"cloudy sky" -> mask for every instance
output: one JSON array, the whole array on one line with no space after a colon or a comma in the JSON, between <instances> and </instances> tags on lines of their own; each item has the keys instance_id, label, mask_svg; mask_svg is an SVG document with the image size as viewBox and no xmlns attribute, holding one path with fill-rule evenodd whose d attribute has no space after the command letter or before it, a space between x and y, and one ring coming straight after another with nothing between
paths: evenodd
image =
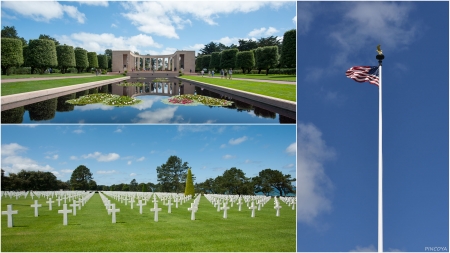
<instances>
[{"instance_id":1,"label":"cloudy sky","mask_svg":"<svg viewBox=\"0 0 450 253\"><path fill-rule=\"evenodd\" d=\"M80 165L85 165L90 169L97 184L106 185L128 183L135 178L139 183L144 182L157 183L156 168L167 162L168 158L173 155L178 156L191 167L197 183L222 175L225 170L235 167L244 171L247 177L257 176L259 171L269 168L291 175L295 178L295 152L296 140L295 125L259 126L232 126L144 125L91 125L85 126L51 125L38 126L2 125L1 144L2 169L8 172L18 173L21 169L47 171L54 173L59 180L68 181L73 170Z\"/></svg>"},{"instance_id":2,"label":"cloudy sky","mask_svg":"<svg viewBox=\"0 0 450 253\"><path fill-rule=\"evenodd\" d=\"M376 251L378 238L378 88L368 83L361 84L345 77L346 70L354 66L376 65L376 46L380 43L385 57L383 64L383 131L384 185L383 189L384 209L384 251L425 251L425 247L449 247L449 197L448 193L449 167L449 2L299 2L297 8L298 32L297 97L298 153L298 251Z\"/></svg>"},{"instance_id":3,"label":"cloudy sky","mask_svg":"<svg viewBox=\"0 0 450 253\"><path fill-rule=\"evenodd\" d=\"M233 43L238 45L238 39L251 39L256 40L263 37L276 36L282 38L285 31L296 28L296 3L292 1L280 2L209 1L198 2L188 1L147 2L127 1L60 1L30 2L2 1L1 12L1 18L2 26L15 26L19 36L27 39L37 39L40 34L46 34L67 45L78 46L90 51L101 53L106 49L126 49L137 51L141 54L165 54L172 53L176 50L199 50L212 41L216 43L222 43L228 46Z\"/></svg>"}]
</instances>

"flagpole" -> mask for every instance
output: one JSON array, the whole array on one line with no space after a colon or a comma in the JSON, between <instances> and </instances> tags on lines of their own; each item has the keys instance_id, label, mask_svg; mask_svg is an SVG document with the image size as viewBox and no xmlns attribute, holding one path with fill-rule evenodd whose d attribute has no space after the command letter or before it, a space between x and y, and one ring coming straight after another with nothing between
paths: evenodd
<instances>
[{"instance_id":1,"label":"flagpole","mask_svg":"<svg viewBox=\"0 0 450 253\"><path fill-rule=\"evenodd\" d=\"M378 161L378 252L383 252L383 200L382 195L383 190L382 186L383 176L383 170L382 147L382 61L384 58L384 56L380 51L376 58L379 64L379 138Z\"/></svg>"}]
</instances>

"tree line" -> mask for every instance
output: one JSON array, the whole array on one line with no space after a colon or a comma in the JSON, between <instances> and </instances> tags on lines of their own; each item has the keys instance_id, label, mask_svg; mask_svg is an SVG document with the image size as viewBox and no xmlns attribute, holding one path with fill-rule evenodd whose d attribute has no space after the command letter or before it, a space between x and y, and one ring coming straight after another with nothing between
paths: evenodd
<instances>
[{"instance_id":1,"label":"tree line","mask_svg":"<svg viewBox=\"0 0 450 253\"><path fill-rule=\"evenodd\" d=\"M66 44L62 45L54 38L50 37L49 35L41 34L38 39L31 39L27 42L23 37L19 37L17 32L14 26L4 26L1 31L1 62L2 74L6 75L12 67L31 67L31 73L38 73L43 74L48 68L58 68L63 74L67 72L69 68L75 68L79 73L93 69L111 69L112 49L105 50L105 54L98 54L95 52L90 52L80 47L75 48Z\"/></svg>"},{"instance_id":2,"label":"tree line","mask_svg":"<svg viewBox=\"0 0 450 253\"><path fill-rule=\"evenodd\" d=\"M295 193L295 186L293 183L296 179L277 170L265 169L259 172L258 176L252 177L247 177L245 173L240 169L233 167L224 171L222 175L212 178L207 179L203 182L193 184L195 178L190 169L187 162L183 162L182 159L176 156L170 156L166 162L156 168L157 178L157 183L147 182L138 183L136 179L132 179L129 184L125 183L108 185L98 185L93 179L93 175L87 167L83 165L78 166L72 173L70 180L65 182L56 179L56 177L53 173L49 172L22 171L16 174L10 172L9 177L4 177L4 172L2 169L2 190L30 191L65 190L117 191L168 192L180 193L185 192L189 192L189 194L198 193L252 195L260 193L268 196L275 192L281 196L285 196L290 193Z\"/></svg>"},{"instance_id":3,"label":"tree line","mask_svg":"<svg viewBox=\"0 0 450 253\"><path fill-rule=\"evenodd\" d=\"M260 75L262 69L266 70L266 76L271 68L288 68L291 75L295 74L296 62L296 30L292 29L284 33L282 43L274 36L272 36L255 41L251 39L247 40L241 39L238 41L239 45L232 44L229 48L221 43L210 42L202 49L196 59L196 63L195 67L196 71L206 69L218 71L220 69L241 69L243 73L250 73L255 67Z\"/></svg>"}]
</instances>

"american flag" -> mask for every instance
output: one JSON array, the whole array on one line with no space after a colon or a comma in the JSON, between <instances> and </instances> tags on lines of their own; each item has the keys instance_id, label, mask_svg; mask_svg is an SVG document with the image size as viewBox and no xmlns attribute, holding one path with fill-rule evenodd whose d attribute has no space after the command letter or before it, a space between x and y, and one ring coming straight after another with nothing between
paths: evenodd
<instances>
[{"instance_id":1,"label":"american flag","mask_svg":"<svg viewBox=\"0 0 450 253\"><path fill-rule=\"evenodd\" d=\"M379 66L355 66L346 71L346 75L347 77L352 79L357 82L363 83L364 82L368 82L375 85L379 86Z\"/></svg>"}]
</instances>

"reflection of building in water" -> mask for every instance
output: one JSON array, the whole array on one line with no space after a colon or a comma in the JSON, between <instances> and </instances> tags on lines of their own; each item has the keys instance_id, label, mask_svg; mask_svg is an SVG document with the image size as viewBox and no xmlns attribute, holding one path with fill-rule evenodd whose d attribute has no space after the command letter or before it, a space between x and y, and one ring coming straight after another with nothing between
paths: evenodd
<instances>
[{"instance_id":1,"label":"reflection of building in water","mask_svg":"<svg viewBox=\"0 0 450 253\"><path fill-rule=\"evenodd\" d=\"M177 72L183 69L183 72L189 73L190 71L194 71L195 67L195 51L190 51L178 50L174 53L170 55L141 55L135 54L129 50L112 50L112 72L124 72L126 69L128 72L137 71L166 71Z\"/></svg>"},{"instance_id":2,"label":"reflection of building in water","mask_svg":"<svg viewBox=\"0 0 450 253\"><path fill-rule=\"evenodd\" d=\"M147 81L152 79L147 79L145 80L130 80L129 83L139 82L144 84L142 87L130 86L126 86L112 85L112 94L123 96L144 95L155 95L170 96L188 94L195 94L195 85L187 84L185 85L174 79L171 79L167 82L155 82Z\"/></svg>"}]
</instances>

